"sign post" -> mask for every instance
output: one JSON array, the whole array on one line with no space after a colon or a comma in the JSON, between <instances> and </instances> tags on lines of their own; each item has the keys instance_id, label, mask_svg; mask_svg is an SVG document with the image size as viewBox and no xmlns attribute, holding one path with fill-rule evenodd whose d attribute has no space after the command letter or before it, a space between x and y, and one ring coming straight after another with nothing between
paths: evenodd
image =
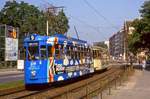
<instances>
[{"instance_id":1,"label":"sign post","mask_svg":"<svg viewBox=\"0 0 150 99\"><path fill-rule=\"evenodd\" d=\"M5 61L17 61L18 59L18 39L17 35L18 33L17 28L15 28L11 26L6 26L6 30L5 45Z\"/></svg>"},{"instance_id":2,"label":"sign post","mask_svg":"<svg viewBox=\"0 0 150 99\"><path fill-rule=\"evenodd\" d=\"M1 24L0 27L0 57L1 55L0 60L0 68L2 68L15 67L17 65L18 55L18 41L19 29L14 27L3 24Z\"/></svg>"}]
</instances>

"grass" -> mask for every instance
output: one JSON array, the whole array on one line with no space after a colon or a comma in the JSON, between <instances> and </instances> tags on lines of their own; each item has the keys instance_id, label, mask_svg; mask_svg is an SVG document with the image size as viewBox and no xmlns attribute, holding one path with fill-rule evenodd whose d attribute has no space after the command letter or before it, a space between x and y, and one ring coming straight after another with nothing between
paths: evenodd
<instances>
[{"instance_id":1,"label":"grass","mask_svg":"<svg viewBox=\"0 0 150 99\"><path fill-rule=\"evenodd\" d=\"M17 80L19 81L14 81L6 83L4 83L0 84L0 90L8 89L13 88L20 86L23 86L24 84L24 80Z\"/></svg>"}]
</instances>

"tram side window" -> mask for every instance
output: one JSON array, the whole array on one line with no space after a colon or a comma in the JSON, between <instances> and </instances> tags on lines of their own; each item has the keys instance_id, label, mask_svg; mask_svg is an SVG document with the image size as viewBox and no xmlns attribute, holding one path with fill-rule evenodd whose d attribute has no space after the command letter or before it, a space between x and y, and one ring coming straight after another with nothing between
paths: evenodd
<instances>
[{"instance_id":1,"label":"tram side window","mask_svg":"<svg viewBox=\"0 0 150 99\"><path fill-rule=\"evenodd\" d=\"M82 53L82 59L86 58L85 57L84 50L83 46L81 51Z\"/></svg>"},{"instance_id":2,"label":"tram side window","mask_svg":"<svg viewBox=\"0 0 150 99\"><path fill-rule=\"evenodd\" d=\"M41 59L46 59L47 57L47 55L46 50L47 52L46 46L42 46L40 47L41 55Z\"/></svg>"},{"instance_id":3,"label":"tram side window","mask_svg":"<svg viewBox=\"0 0 150 99\"><path fill-rule=\"evenodd\" d=\"M83 59L82 54L82 48L81 47L79 48L80 50L79 49L80 59Z\"/></svg>"},{"instance_id":4,"label":"tram side window","mask_svg":"<svg viewBox=\"0 0 150 99\"><path fill-rule=\"evenodd\" d=\"M93 58L95 58L94 50L92 51L93 53Z\"/></svg>"},{"instance_id":5,"label":"tram side window","mask_svg":"<svg viewBox=\"0 0 150 99\"><path fill-rule=\"evenodd\" d=\"M101 54L99 50L98 52L98 58L102 57L101 56Z\"/></svg>"},{"instance_id":6,"label":"tram side window","mask_svg":"<svg viewBox=\"0 0 150 99\"><path fill-rule=\"evenodd\" d=\"M98 50L96 50L96 58L98 58L99 54Z\"/></svg>"},{"instance_id":7,"label":"tram side window","mask_svg":"<svg viewBox=\"0 0 150 99\"><path fill-rule=\"evenodd\" d=\"M57 44L56 46L55 44L55 57L58 59L63 59L64 57L63 58L64 54L63 45L61 45Z\"/></svg>"},{"instance_id":8,"label":"tram side window","mask_svg":"<svg viewBox=\"0 0 150 99\"><path fill-rule=\"evenodd\" d=\"M78 59L78 51L77 47L73 48L75 49L75 54L74 52L75 59Z\"/></svg>"},{"instance_id":9,"label":"tram side window","mask_svg":"<svg viewBox=\"0 0 150 99\"><path fill-rule=\"evenodd\" d=\"M99 51L97 49L96 53L97 51L97 59L99 56Z\"/></svg>"},{"instance_id":10,"label":"tram side window","mask_svg":"<svg viewBox=\"0 0 150 99\"><path fill-rule=\"evenodd\" d=\"M74 57L74 53L73 46L70 46L70 58L73 59Z\"/></svg>"},{"instance_id":11,"label":"tram side window","mask_svg":"<svg viewBox=\"0 0 150 99\"><path fill-rule=\"evenodd\" d=\"M64 46L63 45L59 45L60 47L59 48L60 54L60 58L62 59L66 58L64 57L65 53Z\"/></svg>"},{"instance_id":12,"label":"tram side window","mask_svg":"<svg viewBox=\"0 0 150 99\"><path fill-rule=\"evenodd\" d=\"M50 46L48 46L48 57L52 57L52 47Z\"/></svg>"},{"instance_id":13,"label":"tram side window","mask_svg":"<svg viewBox=\"0 0 150 99\"><path fill-rule=\"evenodd\" d=\"M77 48L73 47L72 54L72 58L75 59L77 58L76 53L76 49Z\"/></svg>"},{"instance_id":14,"label":"tram side window","mask_svg":"<svg viewBox=\"0 0 150 99\"><path fill-rule=\"evenodd\" d=\"M102 58L102 53L100 51L100 58Z\"/></svg>"},{"instance_id":15,"label":"tram side window","mask_svg":"<svg viewBox=\"0 0 150 99\"><path fill-rule=\"evenodd\" d=\"M55 45L55 56L58 60L60 57L59 45L57 45L59 44Z\"/></svg>"},{"instance_id":16,"label":"tram side window","mask_svg":"<svg viewBox=\"0 0 150 99\"><path fill-rule=\"evenodd\" d=\"M88 51L87 53L87 48L84 48L84 56L87 57Z\"/></svg>"},{"instance_id":17,"label":"tram side window","mask_svg":"<svg viewBox=\"0 0 150 99\"><path fill-rule=\"evenodd\" d=\"M93 53L93 58L96 58L97 56L96 54L96 50L94 50Z\"/></svg>"},{"instance_id":18,"label":"tram side window","mask_svg":"<svg viewBox=\"0 0 150 99\"><path fill-rule=\"evenodd\" d=\"M70 54L70 46L67 45L67 55L69 58Z\"/></svg>"}]
</instances>

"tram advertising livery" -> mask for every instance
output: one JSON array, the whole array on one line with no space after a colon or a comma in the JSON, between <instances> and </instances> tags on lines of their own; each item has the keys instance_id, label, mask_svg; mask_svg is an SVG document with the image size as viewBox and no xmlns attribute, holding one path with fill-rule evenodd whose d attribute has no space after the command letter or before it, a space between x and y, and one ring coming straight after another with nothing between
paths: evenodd
<instances>
[{"instance_id":1,"label":"tram advertising livery","mask_svg":"<svg viewBox=\"0 0 150 99\"><path fill-rule=\"evenodd\" d=\"M52 36L41 36L37 34L32 34L24 39L24 46L26 51L25 68L25 84L27 85L40 84L46 84L54 82L66 80L72 78L78 77L86 74L93 73L94 71L94 62L92 48L86 41L80 40L73 38L69 38L61 34L56 34Z\"/></svg>"}]
</instances>

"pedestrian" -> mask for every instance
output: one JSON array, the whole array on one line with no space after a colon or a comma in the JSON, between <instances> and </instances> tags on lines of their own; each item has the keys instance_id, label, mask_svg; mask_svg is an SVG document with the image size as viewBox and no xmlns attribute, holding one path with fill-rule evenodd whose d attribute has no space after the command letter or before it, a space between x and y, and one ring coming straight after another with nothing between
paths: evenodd
<instances>
[{"instance_id":1,"label":"pedestrian","mask_svg":"<svg viewBox=\"0 0 150 99\"><path fill-rule=\"evenodd\" d=\"M146 67L146 60L143 60L142 63L142 69L144 70Z\"/></svg>"},{"instance_id":2,"label":"pedestrian","mask_svg":"<svg viewBox=\"0 0 150 99\"><path fill-rule=\"evenodd\" d=\"M141 63L141 60L139 58L138 62L140 66Z\"/></svg>"}]
</instances>

